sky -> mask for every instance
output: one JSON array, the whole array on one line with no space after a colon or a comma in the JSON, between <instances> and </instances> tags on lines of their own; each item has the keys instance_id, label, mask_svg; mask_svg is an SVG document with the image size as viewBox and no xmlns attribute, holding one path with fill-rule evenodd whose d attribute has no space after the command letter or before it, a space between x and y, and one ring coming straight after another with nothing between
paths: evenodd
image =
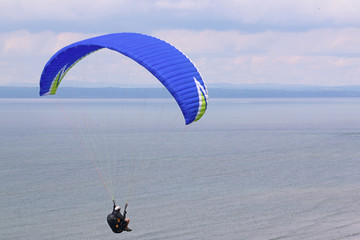
<instances>
[{"instance_id":1,"label":"sky","mask_svg":"<svg viewBox=\"0 0 360 240\"><path fill-rule=\"evenodd\" d=\"M76 41L108 33L123 32L136 32L151 35L167 41L185 53L198 68L207 84L288 84L329 86L360 85L360 0L305 0L301 1L289 0L75 0L0 0L0 86L38 86L41 73L46 63L56 51ZM101 50L82 60L69 72L63 81L62 85L85 86L120 86L128 84L151 84L155 82L147 71L120 54L109 50Z\"/></svg>"}]
</instances>

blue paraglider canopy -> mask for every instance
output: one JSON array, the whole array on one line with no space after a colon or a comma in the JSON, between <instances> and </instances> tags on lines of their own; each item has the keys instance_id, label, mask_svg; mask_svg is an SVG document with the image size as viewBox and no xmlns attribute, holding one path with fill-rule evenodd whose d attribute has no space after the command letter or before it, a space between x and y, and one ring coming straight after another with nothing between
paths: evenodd
<instances>
[{"instance_id":1,"label":"blue paraglider canopy","mask_svg":"<svg viewBox=\"0 0 360 240\"><path fill-rule=\"evenodd\" d=\"M206 86L200 74L194 65L184 54L174 47L166 42L150 36L136 33L115 33L96 37L77 42L67 46L58 51L47 63L42 73L40 81L40 95L50 95L55 94L61 81L69 70L80 60L90 54L98 50L105 48L116 51L132 59L144 67L156 77L167 89L175 99L180 107L184 116L186 124L189 124L200 119L203 115L207 107L208 96Z\"/></svg>"}]
</instances>

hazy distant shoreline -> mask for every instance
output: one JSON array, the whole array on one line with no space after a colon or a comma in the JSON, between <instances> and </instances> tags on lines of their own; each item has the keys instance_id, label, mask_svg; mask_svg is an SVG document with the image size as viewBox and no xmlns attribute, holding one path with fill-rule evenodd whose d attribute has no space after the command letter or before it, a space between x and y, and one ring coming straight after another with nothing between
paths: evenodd
<instances>
[{"instance_id":1,"label":"hazy distant shoreline","mask_svg":"<svg viewBox=\"0 0 360 240\"><path fill-rule=\"evenodd\" d=\"M212 98L347 98L360 97L360 86L348 86L332 87L284 85L235 85L237 86L217 87L218 86L208 87L209 95ZM85 88L63 87L58 90L56 97L67 98L144 98L169 98L170 94L163 88L118 88L114 87L102 88ZM0 87L0 98L39 98L39 88L33 87Z\"/></svg>"}]
</instances>

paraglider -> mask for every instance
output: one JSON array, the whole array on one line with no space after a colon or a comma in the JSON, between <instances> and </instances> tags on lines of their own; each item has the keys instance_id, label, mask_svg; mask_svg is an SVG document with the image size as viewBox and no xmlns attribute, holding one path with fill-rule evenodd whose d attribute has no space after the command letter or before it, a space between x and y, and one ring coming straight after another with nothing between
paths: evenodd
<instances>
[{"instance_id":1,"label":"paraglider","mask_svg":"<svg viewBox=\"0 0 360 240\"><path fill-rule=\"evenodd\" d=\"M107 221L110 227L114 233L120 233L124 231L130 232L132 229L128 227L130 220L127 218L126 217L127 212L126 209L128 205L126 202L123 214L120 213L121 209L120 207L116 205L114 199L113 201L113 211L107 217Z\"/></svg>"},{"instance_id":2,"label":"paraglider","mask_svg":"<svg viewBox=\"0 0 360 240\"><path fill-rule=\"evenodd\" d=\"M199 120L204 114L207 108L208 100L208 93L207 88L199 72L192 62L181 52L173 46L166 42L151 36L135 33L114 33L91 38L74 43L63 48L56 53L52 57L45 66L40 79L40 96L47 95L54 95L67 72L78 62L85 57L99 50L106 48L120 53L130 58L145 68L150 72L159 80L175 99L181 110L187 125ZM112 213L108 215L107 221L112 230L117 233L124 231L132 231L128 226L129 221L126 217L126 204L123 216L120 212L120 208L114 204Z\"/></svg>"},{"instance_id":3,"label":"paraglider","mask_svg":"<svg viewBox=\"0 0 360 240\"><path fill-rule=\"evenodd\" d=\"M180 51L171 45L159 39L146 35L135 33L115 33L88 39L74 43L63 48L56 53L48 62L45 66L40 79L40 95L51 95L55 94L62 80L68 71L79 61L90 54L101 49L106 48L116 51L132 59L144 67L154 75L167 89L176 100L184 116L186 124L189 124L200 119L204 114L207 107L208 98L208 94L206 86L200 74L192 62Z\"/></svg>"}]
</instances>

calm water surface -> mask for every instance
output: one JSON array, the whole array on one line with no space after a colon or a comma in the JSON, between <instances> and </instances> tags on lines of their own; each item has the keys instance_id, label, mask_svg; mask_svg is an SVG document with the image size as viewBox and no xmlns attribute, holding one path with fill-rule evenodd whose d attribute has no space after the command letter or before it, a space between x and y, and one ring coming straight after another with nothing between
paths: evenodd
<instances>
[{"instance_id":1,"label":"calm water surface","mask_svg":"<svg viewBox=\"0 0 360 240\"><path fill-rule=\"evenodd\" d=\"M219 239L237 240L311 239L360 239L360 99L211 99L207 114L198 122L185 127L181 114L175 103L169 100L97 100L58 100L47 98L43 99L0 99L0 239ZM115 235L106 224L106 216L112 208L111 201L113 195L121 205L129 201L128 215L134 232Z\"/></svg>"}]
</instances>

